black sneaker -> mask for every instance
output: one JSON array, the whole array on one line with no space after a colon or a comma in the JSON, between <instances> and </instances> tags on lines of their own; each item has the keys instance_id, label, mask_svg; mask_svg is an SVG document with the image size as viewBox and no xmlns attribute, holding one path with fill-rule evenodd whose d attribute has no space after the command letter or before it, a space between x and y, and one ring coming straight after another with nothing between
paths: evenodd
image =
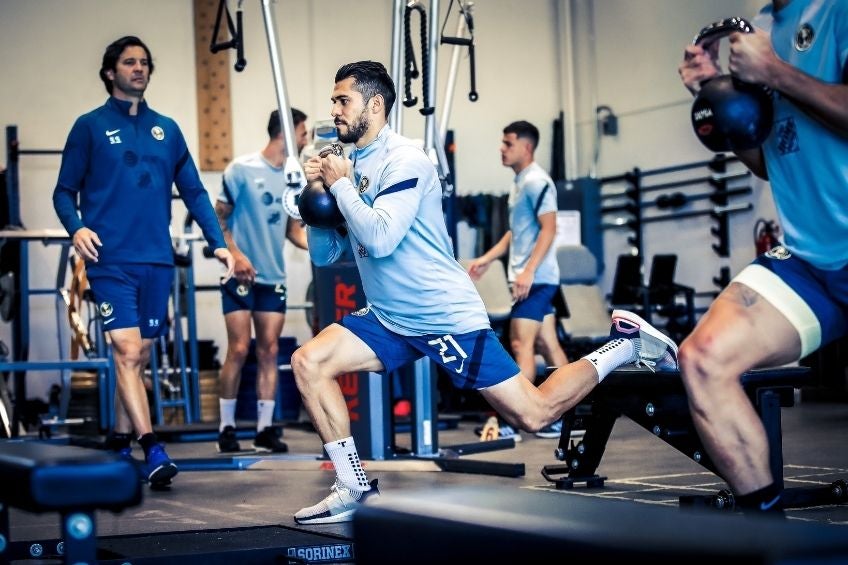
<instances>
[{"instance_id":1,"label":"black sneaker","mask_svg":"<svg viewBox=\"0 0 848 565\"><path fill-rule=\"evenodd\" d=\"M277 453L284 453L288 451L287 445L279 439L273 427L268 427L257 433L252 446L258 451Z\"/></svg>"},{"instance_id":2,"label":"black sneaker","mask_svg":"<svg viewBox=\"0 0 848 565\"><path fill-rule=\"evenodd\" d=\"M222 453L237 452L241 450L240 446L237 440L235 428L232 426L225 426L224 430L219 433L217 446L218 452Z\"/></svg>"}]
</instances>

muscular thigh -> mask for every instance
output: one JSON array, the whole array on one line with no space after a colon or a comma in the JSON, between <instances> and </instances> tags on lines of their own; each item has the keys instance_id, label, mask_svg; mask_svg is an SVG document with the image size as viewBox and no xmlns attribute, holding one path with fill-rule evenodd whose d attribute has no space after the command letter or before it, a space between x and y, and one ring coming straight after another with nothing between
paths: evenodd
<instances>
[{"instance_id":1,"label":"muscular thigh","mask_svg":"<svg viewBox=\"0 0 848 565\"><path fill-rule=\"evenodd\" d=\"M533 345L541 330L542 323L533 319L523 318L514 318L510 320L510 331L511 339L520 341L522 344Z\"/></svg>"},{"instance_id":2,"label":"muscular thigh","mask_svg":"<svg viewBox=\"0 0 848 565\"><path fill-rule=\"evenodd\" d=\"M348 329L335 323L328 326L317 335L306 343L302 348L309 361L321 365L322 369L331 369L333 374L339 374L364 371L379 372L384 369L383 364L368 344Z\"/></svg>"},{"instance_id":3,"label":"muscular thigh","mask_svg":"<svg viewBox=\"0 0 848 565\"><path fill-rule=\"evenodd\" d=\"M244 343L246 347L250 340L251 336L251 316L249 311L245 310L236 310L225 314L224 318L229 342Z\"/></svg>"},{"instance_id":4,"label":"muscular thigh","mask_svg":"<svg viewBox=\"0 0 848 565\"><path fill-rule=\"evenodd\" d=\"M789 320L773 305L753 289L743 284L733 282L722 292L699 322L689 339L700 345L709 355L711 361L727 368L733 367L733 373L759 367L782 365L799 359L801 344L798 332Z\"/></svg>"},{"instance_id":5,"label":"muscular thigh","mask_svg":"<svg viewBox=\"0 0 848 565\"><path fill-rule=\"evenodd\" d=\"M845 323L848 316L848 267L832 271L822 270L791 254L781 246L759 257L735 277L734 281L743 284L754 291L780 313L792 326L799 336L800 346L798 357L806 356L820 347L845 335L848 330Z\"/></svg>"},{"instance_id":6,"label":"muscular thigh","mask_svg":"<svg viewBox=\"0 0 848 565\"><path fill-rule=\"evenodd\" d=\"M257 342L266 343L272 343L280 337L285 323L285 315L277 312L253 312L253 319Z\"/></svg>"}]
</instances>

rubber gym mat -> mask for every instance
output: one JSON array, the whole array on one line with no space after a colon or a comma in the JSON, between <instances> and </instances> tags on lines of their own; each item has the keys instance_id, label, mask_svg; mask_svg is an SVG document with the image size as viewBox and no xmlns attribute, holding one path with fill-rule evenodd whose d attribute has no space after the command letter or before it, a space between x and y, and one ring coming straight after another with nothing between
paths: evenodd
<instances>
[{"instance_id":1,"label":"rubber gym mat","mask_svg":"<svg viewBox=\"0 0 848 565\"><path fill-rule=\"evenodd\" d=\"M99 564L124 564L129 562L135 565L175 563L182 565L246 565L274 563L354 563L354 549L352 540L339 536L278 525L210 530L198 530L99 537L97 541L97 559ZM56 548L58 540L45 540L37 543L45 549L41 559L55 557L48 548ZM20 551L26 551L34 542L12 542L19 546L10 557L24 558Z\"/></svg>"}]
</instances>

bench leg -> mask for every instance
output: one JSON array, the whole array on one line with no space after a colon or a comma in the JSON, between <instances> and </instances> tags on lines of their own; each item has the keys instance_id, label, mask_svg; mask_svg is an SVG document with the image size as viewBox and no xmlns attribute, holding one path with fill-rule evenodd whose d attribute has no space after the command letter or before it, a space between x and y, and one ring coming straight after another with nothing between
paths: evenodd
<instances>
[{"instance_id":1,"label":"bench leg","mask_svg":"<svg viewBox=\"0 0 848 565\"><path fill-rule=\"evenodd\" d=\"M62 532L64 543L65 562L75 564L96 564L96 532L94 511L64 512L61 517L62 521Z\"/></svg>"},{"instance_id":2,"label":"bench leg","mask_svg":"<svg viewBox=\"0 0 848 565\"><path fill-rule=\"evenodd\" d=\"M778 393L770 389L763 389L758 392L757 408L766 432L769 446L769 463L773 479L778 486L783 488L783 470L781 412L781 399Z\"/></svg>"}]
</instances>

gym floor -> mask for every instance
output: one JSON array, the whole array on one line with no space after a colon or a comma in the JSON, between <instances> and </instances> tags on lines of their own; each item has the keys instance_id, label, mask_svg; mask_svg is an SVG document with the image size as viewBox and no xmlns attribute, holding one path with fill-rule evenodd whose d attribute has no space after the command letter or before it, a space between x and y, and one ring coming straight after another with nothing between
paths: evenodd
<instances>
[{"instance_id":1,"label":"gym floor","mask_svg":"<svg viewBox=\"0 0 848 565\"><path fill-rule=\"evenodd\" d=\"M281 525L311 532L352 538L351 524L298 527L291 517L296 510L321 500L335 477L326 462L317 459L322 447L316 434L302 426L285 427L283 438L291 452L251 464L243 470L181 471L168 491L152 491L145 487L143 504L118 514L104 512L98 513L98 536L135 535L154 536L158 533ZM561 497L563 506L574 496L625 499L635 504L677 505L679 495L715 493L726 486L718 478L626 418L618 419L597 473L608 477L605 488L557 490L540 474L543 466L561 463L552 456L558 440L542 439L526 433L515 448L465 456L481 460L524 463L527 473L519 479L438 471L432 463L418 460L365 461L369 479L378 478L383 496L416 490L436 489L448 486L495 486L505 489L531 489L549 492L551 497ZM785 475L786 486L826 485L837 479L848 480L848 450L845 446L845 431L848 427L848 403L803 402L782 410ZM58 516L51 514L36 515L12 509L10 516L11 541L55 539L59 537ZM788 510L788 519L836 524L848 528L848 504ZM168 443L168 451L175 460L228 459L216 452L214 442ZM440 431L439 440L441 446L475 442L474 422L461 420L456 428ZM397 435L397 445L409 445L409 436ZM244 454L244 461L252 461L256 454ZM251 440L242 440L243 448Z\"/></svg>"}]
</instances>

